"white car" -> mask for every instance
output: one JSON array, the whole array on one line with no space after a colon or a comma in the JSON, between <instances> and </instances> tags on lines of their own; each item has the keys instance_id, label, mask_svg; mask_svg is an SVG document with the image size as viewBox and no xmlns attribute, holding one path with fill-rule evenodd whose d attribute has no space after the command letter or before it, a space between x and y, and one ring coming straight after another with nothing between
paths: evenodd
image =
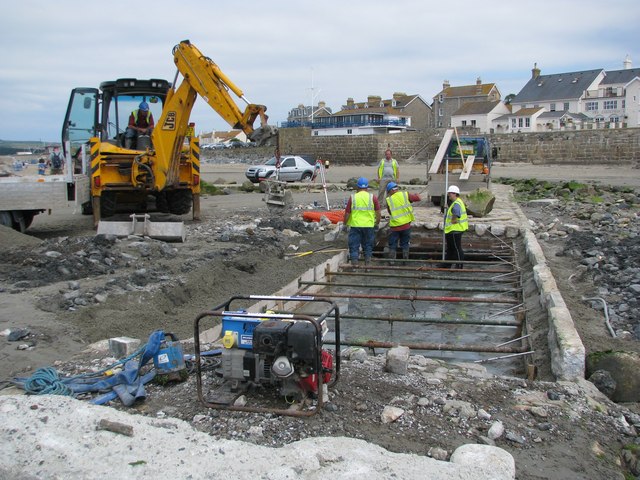
<instances>
[{"instance_id":1,"label":"white car","mask_svg":"<svg viewBox=\"0 0 640 480\"><path fill-rule=\"evenodd\" d=\"M314 161L301 156L293 155L281 155L280 161L281 163L279 175L279 180L291 182L300 181L308 181L313 177L315 166ZM273 157L264 164L252 166L246 170L245 175L251 182L258 183L267 179L275 178L276 170L276 158Z\"/></svg>"}]
</instances>

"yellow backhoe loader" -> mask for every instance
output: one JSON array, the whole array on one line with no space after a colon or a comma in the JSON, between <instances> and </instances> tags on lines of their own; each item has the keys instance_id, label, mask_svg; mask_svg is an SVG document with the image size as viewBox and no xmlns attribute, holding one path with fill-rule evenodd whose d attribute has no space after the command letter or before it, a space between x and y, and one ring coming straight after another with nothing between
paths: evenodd
<instances>
[{"instance_id":1,"label":"yellow backhoe loader","mask_svg":"<svg viewBox=\"0 0 640 480\"><path fill-rule=\"evenodd\" d=\"M173 84L166 80L123 78L102 83L99 88L75 88L72 92L64 122L62 137L66 158L72 159L80 172L83 154L90 179L91 200L83 205L83 213L93 213L95 226L103 218L123 210L138 213L146 211L148 200L155 200L157 210L180 215L193 210L193 219L199 218L200 171L198 138L194 134L194 125L188 121L197 96L201 97L232 127L244 131L248 138L260 145L277 143L277 129L267 124L266 107L248 102L243 93L220 69L212 60L205 56L186 39L174 47L173 56L177 71ZM126 132L129 119L143 101L156 121L150 135L138 135L134 146ZM231 96L230 91L247 103L243 112ZM261 127L254 130L253 124L259 116ZM180 74L183 80L176 86Z\"/></svg>"}]
</instances>

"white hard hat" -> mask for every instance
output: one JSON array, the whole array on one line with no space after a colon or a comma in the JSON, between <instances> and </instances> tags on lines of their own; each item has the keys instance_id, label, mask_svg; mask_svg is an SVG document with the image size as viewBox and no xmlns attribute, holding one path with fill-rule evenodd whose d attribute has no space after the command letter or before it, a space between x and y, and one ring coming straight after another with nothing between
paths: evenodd
<instances>
[{"instance_id":1,"label":"white hard hat","mask_svg":"<svg viewBox=\"0 0 640 480\"><path fill-rule=\"evenodd\" d=\"M457 186L453 185L452 185L448 187L447 193L453 193L460 194L460 190Z\"/></svg>"}]
</instances>

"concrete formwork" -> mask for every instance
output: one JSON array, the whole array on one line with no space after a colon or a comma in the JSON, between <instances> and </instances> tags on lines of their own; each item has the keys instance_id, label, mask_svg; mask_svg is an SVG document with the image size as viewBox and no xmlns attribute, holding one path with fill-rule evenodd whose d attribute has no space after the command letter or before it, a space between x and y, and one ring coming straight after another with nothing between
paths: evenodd
<instances>
[{"instance_id":1,"label":"concrete formwork","mask_svg":"<svg viewBox=\"0 0 640 480\"><path fill-rule=\"evenodd\" d=\"M525 264L532 269L539 302L546 314L548 326L547 343L552 372L558 380L574 380L584 377L584 348L536 238L530 230L528 221L514 200L510 187L497 185L492 188L497 198L493 210L486 218L470 218L470 230L464 235L466 248L471 253L475 246L489 246L496 251L484 254L484 262L479 260L469 263L471 274L480 276L491 270L486 258L496 257L501 265L511 265L511 272L517 274L520 265ZM342 307L341 315L350 318L346 308L347 300L359 298L371 300L371 294L358 293L364 288L372 286L377 274L386 279L384 293L372 295L378 300L382 297L403 297L401 294L388 294L394 286L389 283L393 275L403 270L423 273L432 266L429 255L433 256L433 245L441 245L442 219L437 209L416 206L414 227L412 237L412 261L421 265L389 266L382 257L385 232L379 233L377 258L371 268L356 280L352 279L348 286L338 286L342 293L336 293L332 286L345 270L346 253L341 253L311 269L281 290L274 292L274 296L314 295L331 297ZM496 356L513 354L525 358L525 367L531 367L534 362L526 352L532 347L526 339L531 333L525 315L520 307L522 299L517 297L507 302L496 301L496 292L486 292L479 295L490 295L492 299L489 303L498 303L510 319L505 322L505 327L511 321L516 328L507 334L496 337L492 347L473 344L469 347L453 348L452 343L416 338L402 342L412 344L418 349L443 351L450 348L459 352L484 352ZM263 312L267 310L292 311L300 306L299 301L263 300L250 307L251 312ZM416 292L398 299L409 303L440 302L451 300L451 295L420 295ZM395 340L355 341L345 338L347 344L382 348L399 342ZM494 314L482 308L483 303L472 300L454 300L454 302L473 302L480 317L491 319ZM402 323L399 318L378 315L378 320L394 325ZM523 249L525 258L517 258L515 245ZM415 282L413 278L399 281L398 289L403 290L402 282ZM455 282L460 282L451 271L446 274ZM480 328L495 328L490 323L483 326L480 321ZM360 317L376 317L376 315L359 313ZM437 322L431 322L433 331L438 328ZM430 249L431 254L415 259ZM492 278L498 278L502 275L497 271ZM516 291L522 286L518 283ZM360 290L357 281L362 284Z\"/></svg>"}]
</instances>

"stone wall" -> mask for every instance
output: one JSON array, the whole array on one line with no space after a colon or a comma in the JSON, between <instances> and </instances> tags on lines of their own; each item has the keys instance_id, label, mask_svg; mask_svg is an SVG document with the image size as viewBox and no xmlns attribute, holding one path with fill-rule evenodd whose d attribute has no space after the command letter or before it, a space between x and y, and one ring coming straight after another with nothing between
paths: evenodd
<instances>
[{"instance_id":1,"label":"stone wall","mask_svg":"<svg viewBox=\"0 0 640 480\"><path fill-rule=\"evenodd\" d=\"M311 136L311 129L302 127L294 128L280 129L280 136L279 145L282 153L308 154L318 158L329 160L332 164L341 165L355 165L362 164L373 165L383 158L385 149L391 148L394 157L400 161L425 162L434 154L440 141L433 129L426 132L410 132L399 134L366 135L344 136Z\"/></svg>"},{"instance_id":2,"label":"stone wall","mask_svg":"<svg viewBox=\"0 0 640 480\"><path fill-rule=\"evenodd\" d=\"M499 152L498 162L526 162L536 164L551 164L556 163L581 165L634 163L640 160L640 128L628 128L624 129L609 129L531 133L497 134L489 136L493 146L498 148Z\"/></svg>"},{"instance_id":3,"label":"stone wall","mask_svg":"<svg viewBox=\"0 0 640 480\"><path fill-rule=\"evenodd\" d=\"M493 145L498 149L499 155L497 160L501 162L520 162L538 164L628 164L640 161L640 128L503 134L488 135ZM396 159L413 163L425 163L434 157L439 145L444 129L435 129L422 132L409 132L398 134L391 134L356 136L324 136L312 137L309 128L280 129L280 148L283 153L307 154L330 161L336 164L362 164L373 165L383 157L386 148L391 147Z\"/></svg>"}]
</instances>

